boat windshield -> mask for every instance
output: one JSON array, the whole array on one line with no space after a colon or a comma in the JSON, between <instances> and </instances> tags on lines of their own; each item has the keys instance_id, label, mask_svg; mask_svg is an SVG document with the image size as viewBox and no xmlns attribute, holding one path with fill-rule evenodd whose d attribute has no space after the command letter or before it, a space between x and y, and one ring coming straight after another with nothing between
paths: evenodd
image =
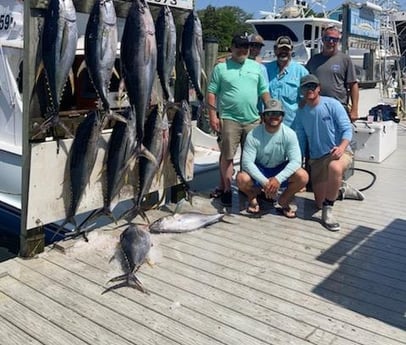
<instances>
[{"instance_id":1,"label":"boat windshield","mask_svg":"<svg viewBox=\"0 0 406 345\"><path fill-rule=\"evenodd\" d=\"M255 24L255 29L257 30L258 34L262 36L263 37L265 41L276 41L278 37L283 36L289 36L293 42L298 42L298 38L296 34L287 26L282 24Z\"/></svg>"}]
</instances>

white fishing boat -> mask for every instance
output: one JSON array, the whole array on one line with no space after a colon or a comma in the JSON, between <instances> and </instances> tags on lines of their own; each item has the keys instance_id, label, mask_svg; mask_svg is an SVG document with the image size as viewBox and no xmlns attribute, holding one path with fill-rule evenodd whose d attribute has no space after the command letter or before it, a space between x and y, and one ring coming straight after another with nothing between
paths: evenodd
<instances>
[{"instance_id":1,"label":"white fishing boat","mask_svg":"<svg viewBox=\"0 0 406 345\"><path fill-rule=\"evenodd\" d=\"M0 30L0 177L0 201L2 213L1 217L7 221L2 223L2 226L8 226L8 221L13 219L14 211L21 208L21 168L22 146L22 114L23 110L21 89L22 81L22 74L21 67L23 56L23 5L22 1L4 0L0 5L0 12L1 18L5 18Z\"/></svg>"},{"instance_id":2,"label":"white fishing boat","mask_svg":"<svg viewBox=\"0 0 406 345\"><path fill-rule=\"evenodd\" d=\"M397 66L395 61L399 61L400 55L399 44L397 38L396 27L387 9L367 1L357 4L349 2L344 4L345 6L330 13L326 12L322 1L316 3L322 5L324 16L320 17L309 16L310 7L306 1L292 0L287 0L278 12L275 7L273 12L261 11L262 19L247 19L247 23L252 25L255 31L263 37L265 46L262 50L262 57L264 62L275 60L274 45L277 38L282 35L289 36L293 43L293 59L303 64L307 62L313 54L318 53L323 48L321 39L323 28L333 25L342 30L342 49L349 54L354 62L358 79L366 87L374 87L379 80L384 82L390 78L384 77L391 73ZM367 65L373 60L373 68ZM387 90L393 85L384 85ZM400 79L400 70L396 72Z\"/></svg>"}]
</instances>

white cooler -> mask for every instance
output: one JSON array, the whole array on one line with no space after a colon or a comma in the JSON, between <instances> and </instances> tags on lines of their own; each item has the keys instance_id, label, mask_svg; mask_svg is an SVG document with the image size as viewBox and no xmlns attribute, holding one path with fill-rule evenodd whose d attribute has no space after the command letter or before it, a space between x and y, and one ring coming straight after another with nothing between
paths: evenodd
<instances>
[{"instance_id":1,"label":"white cooler","mask_svg":"<svg viewBox=\"0 0 406 345\"><path fill-rule=\"evenodd\" d=\"M353 140L355 141L356 149L354 156L355 160L380 163L396 150L397 146L397 124L393 121L387 121L368 123L365 121L356 121L354 131L355 131Z\"/></svg>"}]
</instances>

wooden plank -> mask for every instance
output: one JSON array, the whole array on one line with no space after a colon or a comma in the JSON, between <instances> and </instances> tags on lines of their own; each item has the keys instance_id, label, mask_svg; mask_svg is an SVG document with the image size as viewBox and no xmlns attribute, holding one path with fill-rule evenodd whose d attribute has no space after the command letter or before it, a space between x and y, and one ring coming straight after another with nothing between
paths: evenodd
<instances>
[{"instance_id":1,"label":"wooden plank","mask_svg":"<svg viewBox=\"0 0 406 345\"><path fill-rule=\"evenodd\" d=\"M313 261L324 254L322 253L328 249L328 246L319 246L316 242L306 238L301 238L287 227L284 228L283 232L270 230L267 234L262 234L242 225L232 231L225 225L220 224L210 233L217 238L213 238L214 242L226 239L231 239L235 242L229 244L238 250L240 245L244 246L249 243L255 243L255 247L265 250L270 248L281 254L293 256L300 254L306 262L311 262L318 266L331 267L331 265L325 264L321 261ZM342 263L344 258L349 262L353 262L354 265L348 264L349 269L354 273L363 275L363 269L359 269L360 265L365 265L373 271L365 273L367 279L375 279L380 282L382 272L385 272L385 284L397 288L404 288L404 283L396 279L396 274L394 270L400 270L404 269L404 265L400 265L399 256L384 252L378 254L376 250L366 248L365 261L359 261L353 258L355 252L337 252L336 267L347 265L347 262ZM374 273L374 266L368 264L367 260L370 256L372 261L374 255L381 262L381 266L376 266L376 276ZM393 268L386 271L386 265ZM365 252L357 248L357 252ZM289 241L286 240L288 235ZM386 261L389 257L390 261ZM249 235L249 240L246 239ZM390 274L393 274L392 278Z\"/></svg>"},{"instance_id":2,"label":"wooden plank","mask_svg":"<svg viewBox=\"0 0 406 345\"><path fill-rule=\"evenodd\" d=\"M264 280L229 267L205 261L196 257L170 250L166 248L163 262L159 265L165 270L195 279L198 275L198 280L206 284L215 285L225 289L230 293L241 293L245 296L249 296L249 300L274 308L279 304L281 313L293 308L289 315L303 321L317 320L310 323L327 331L338 332L348 339L355 339L361 343L370 344L399 344L397 340L404 339L404 332L387 326L383 323L352 312L340 306L336 306L306 292L304 285L292 280L288 284L279 281L278 276L271 280ZM379 328L379 332L386 335L382 338L374 332ZM255 294L248 292L252 289L256 290ZM365 331L367 329L371 332Z\"/></svg>"},{"instance_id":3,"label":"wooden plank","mask_svg":"<svg viewBox=\"0 0 406 345\"><path fill-rule=\"evenodd\" d=\"M189 315L183 316L187 313L181 306L177 307L174 302L155 295L149 296L133 289L124 289L118 293L114 292L101 295L104 290L103 286L106 280L105 274L92 267L60 255L57 260L60 265L65 265L70 271L63 272L60 267L47 261L35 260L27 262L19 261L20 264L27 265L33 272L37 271L41 273L41 279L38 279L38 272L35 278L27 278L25 284L39 288L44 285L41 280L47 281L45 276L50 275L58 284L53 283L53 289L47 289L46 293L53 298L59 298L63 304L74 306L75 312L87 313L87 317L106 327L114 327L121 335L134 342L143 344L170 344L181 343L185 344L200 343L220 344L216 339L188 326ZM61 298L58 293L53 291L60 283L76 292L78 296L71 300L65 300L65 295ZM95 303L99 304L99 312L93 312ZM201 328L206 323L199 319L197 321ZM224 332L224 328L216 326L217 332ZM208 329L212 329L210 320L206 320ZM137 336L133 334L132 329L137 329ZM225 331L224 338L230 333Z\"/></svg>"},{"instance_id":4,"label":"wooden plank","mask_svg":"<svg viewBox=\"0 0 406 345\"><path fill-rule=\"evenodd\" d=\"M41 290L36 290L27 286L16 278L9 276L8 278L0 280L0 291L20 304L36 311L36 313L53 324L69 333L74 335L89 344L102 344L106 345L117 344L128 345L133 344L124 339L113 331L105 328L90 320L83 315L72 310L70 306L65 306L59 302L59 298L55 300L46 296L43 292L45 288ZM62 296L73 294L69 289L58 290ZM32 274L27 269L21 269L20 274ZM53 286L50 281L46 281L48 290ZM41 337L41 341L49 335L45 334Z\"/></svg>"},{"instance_id":5,"label":"wooden plank","mask_svg":"<svg viewBox=\"0 0 406 345\"><path fill-rule=\"evenodd\" d=\"M7 296L4 293L0 292L0 313L8 322L13 324L17 328L23 329L31 336L36 339L40 340L43 345L81 345L90 344L80 340L75 336L59 328L52 323L38 315L35 311L23 306Z\"/></svg>"},{"instance_id":6,"label":"wooden plank","mask_svg":"<svg viewBox=\"0 0 406 345\"><path fill-rule=\"evenodd\" d=\"M1 341L2 345L14 345L18 344L37 345L41 345L41 343L34 338L29 335L18 327L8 321L7 319L0 315L0 329Z\"/></svg>"},{"instance_id":7,"label":"wooden plank","mask_svg":"<svg viewBox=\"0 0 406 345\"><path fill-rule=\"evenodd\" d=\"M183 277L175 277L172 272L166 273L159 269L158 276L155 273L159 264L152 270L144 270L149 273L141 274L151 292L155 294L164 295L172 300L197 312L205 314L211 318L216 319L238 329L244 324L244 332L254 332L257 337L263 336L265 341L267 334L271 334L275 337L278 336L288 342L292 335L300 338L304 338L313 332L314 328L290 318L258 305L253 304L245 299L224 292L220 289L214 289L207 285L198 284ZM93 257L82 255L77 258L91 265L99 267L103 270L107 271L108 267L105 263L101 262ZM293 338L294 343L298 344L299 340ZM192 287L194 284L199 286Z\"/></svg>"},{"instance_id":8,"label":"wooden plank","mask_svg":"<svg viewBox=\"0 0 406 345\"><path fill-rule=\"evenodd\" d=\"M213 242L210 243L210 250L207 249L207 241L204 237L198 238L186 236L178 239L172 239L170 247L178 251L204 258L213 262L220 262L231 267L236 267L245 273L257 276L271 276L275 274L284 275L294 279L300 280L315 286L323 282L327 276L331 275L335 271L316 266L298 259L276 255L270 251L268 254L261 255L252 250L244 248L237 254L236 250L229 249L220 242L217 244ZM398 310L400 305L406 302L406 291L396 288L389 287L374 281L361 278L355 274L347 274L340 271L337 275L336 280L337 284L344 284L339 286L338 290L345 289L345 285L348 284L350 288L358 288L362 294L368 294L373 293L373 297L378 299L383 296L386 298L382 302L388 302L386 306L393 305L393 310Z\"/></svg>"}]
</instances>

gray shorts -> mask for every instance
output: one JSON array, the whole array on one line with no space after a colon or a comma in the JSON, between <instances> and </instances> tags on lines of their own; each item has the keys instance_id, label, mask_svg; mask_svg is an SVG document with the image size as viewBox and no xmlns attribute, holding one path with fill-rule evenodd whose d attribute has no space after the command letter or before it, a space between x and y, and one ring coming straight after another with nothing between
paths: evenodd
<instances>
[{"instance_id":1,"label":"gray shorts","mask_svg":"<svg viewBox=\"0 0 406 345\"><path fill-rule=\"evenodd\" d=\"M220 150L223 158L227 160L232 160L236 154L239 143L243 148L247 134L254 128L260 124L260 119L252 123L241 123L231 120L225 119L221 119L221 131L219 143Z\"/></svg>"}]
</instances>

